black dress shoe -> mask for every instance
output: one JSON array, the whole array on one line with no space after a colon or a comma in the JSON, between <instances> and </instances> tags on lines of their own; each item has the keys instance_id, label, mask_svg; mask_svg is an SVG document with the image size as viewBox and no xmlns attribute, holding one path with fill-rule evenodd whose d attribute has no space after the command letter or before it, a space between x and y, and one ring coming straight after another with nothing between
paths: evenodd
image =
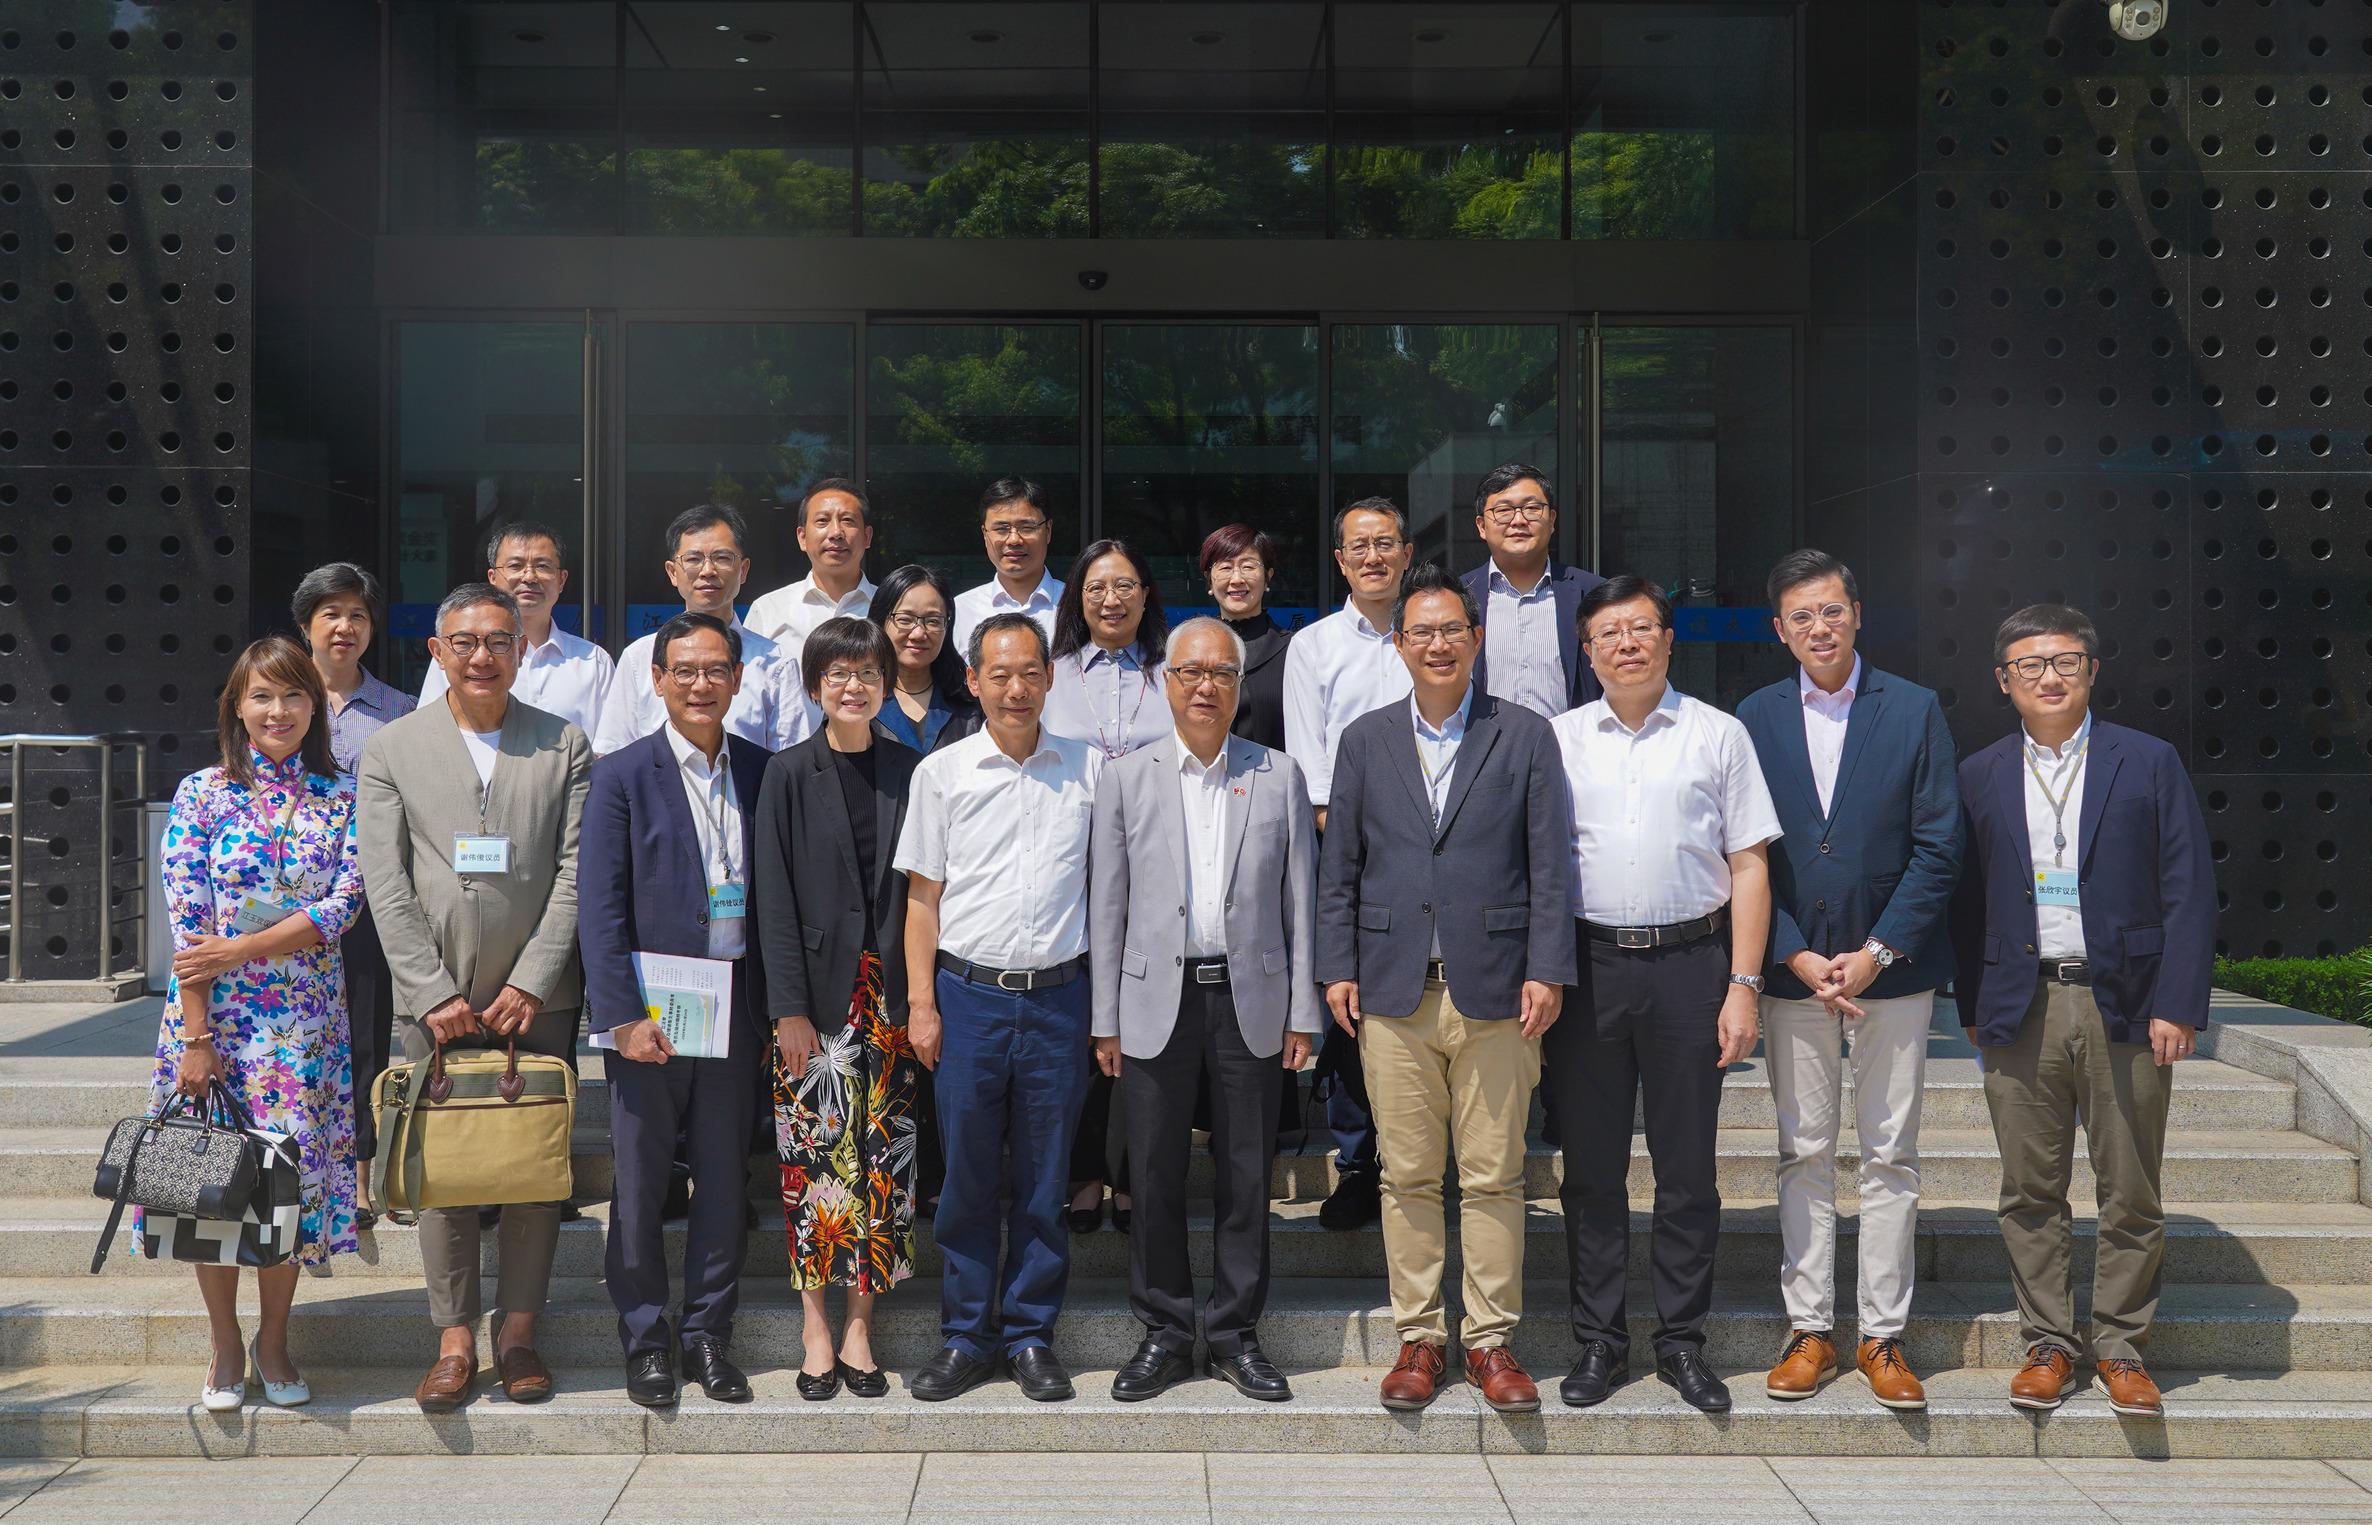
<instances>
[{"instance_id":1,"label":"black dress shoe","mask_svg":"<svg viewBox=\"0 0 2372 1525\"><path fill-rule=\"evenodd\" d=\"M1148 1337L1140 1345L1133 1356L1116 1373L1111 1388L1111 1397L1118 1402L1134 1402L1152 1398L1192 1375L1192 1363L1186 1355L1168 1348Z\"/></svg>"},{"instance_id":2,"label":"black dress shoe","mask_svg":"<svg viewBox=\"0 0 2372 1525\"><path fill-rule=\"evenodd\" d=\"M1075 1234L1095 1233L1101 1226L1104 1212L1104 1202L1100 1197L1093 1207L1085 1209L1074 1207L1068 1209L1067 1214L1070 1231Z\"/></svg>"},{"instance_id":3,"label":"black dress shoe","mask_svg":"<svg viewBox=\"0 0 2372 1525\"><path fill-rule=\"evenodd\" d=\"M711 1337L694 1337L684 1341L681 1354L683 1375L698 1384L710 1400L727 1403L745 1403L751 1401L752 1393L747 1377L727 1356L724 1341Z\"/></svg>"},{"instance_id":4,"label":"black dress shoe","mask_svg":"<svg viewBox=\"0 0 2372 1525\"><path fill-rule=\"evenodd\" d=\"M627 1394L632 1402L647 1408L665 1408L674 1406L678 1402L679 1390L672 1360L664 1350L644 1352L631 1357L627 1364Z\"/></svg>"},{"instance_id":5,"label":"black dress shoe","mask_svg":"<svg viewBox=\"0 0 2372 1525\"><path fill-rule=\"evenodd\" d=\"M1111 1210L1111 1218L1114 1228L1121 1233L1126 1233L1131 1229L1133 1217L1133 1207L1121 1207L1115 1202Z\"/></svg>"},{"instance_id":6,"label":"black dress shoe","mask_svg":"<svg viewBox=\"0 0 2372 1525\"><path fill-rule=\"evenodd\" d=\"M841 1368L837 1362L832 1370L819 1374L811 1374L801 1371L796 1376L796 1388L803 1399L810 1401L826 1401L837 1395L842 1385Z\"/></svg>"},{"instance_id":7,"label":"black dress shoe","mask_svg":"<svg viewBox=\"0 0 2372 1525\"><path fill-rule=\"evenodd\" d=\"M1731 1409L1731 1397L1725 1384L1711 1372L1700 1353L1694 1350L1682 1350L1659 1356L1656 1373L1660 1379L1677 1390L1685 1402L1705 1413L1725 1413Z\"/></svg>"},{"instance_id":8,"label":"black dress shoe","mask_svg":"<svg viewBox=\"0 0 2372 1525\"><path fill-rule=\"evenodd\" d=\"M1333 1192L1319 1210L1320 1225L1328 1230L1345 1231L1358 1229L1380 1220L1380 1176L1374 1171L1355 1171L1342 1174Z\"/></svg>"},{"instance_id":9,"label":"black dress shoe","mask_svg":"<svg viewBox=\"0 0 2372 1525\"><path fill-rule=\"evenodd\" d=\"M860 1371L843 1360L836 1363L837 1373L851 1395L860 1398L880 1398L888 1393L888 1381L885 1373L879 1367Z\"/></svg>"},{"instance_id":10,"label":"black dress shoe","mask_svg":"<svg viewBox=\"0 0 2372 1525\"><path fill-rule=\"evenodd\" d=\"M1574 1407L1589 1407L1604 1401L1615 1387L1627 1381L1629 1376L1626 1361L1615 1356L1610 1345L1602 1341L1590 1341L1584 1345L1580 1359L1560 1385L1559 1394L1564 1404Z\"/></svg>"},{"instance_id":11,"label":"black dress shoe","mask_svg":"<svg viewBox=\"0 0 2372 1525\"><path fill-rule=\"evenodd\" d=\"M1075 1396L1075 1389L1067 1370L1048 1346L1032 1346L1010 1353L1007 1363L1024 1396L1034 1401L1049 1402L1068 1400Z\"/></svg>"},{"instance_id":12,"label":"black dress shoe","mask_svg":"<svg viewBox=\"0 0 2372 1525\"><path fill-rule=\"evenodd\" d=\"M1288 1382L1275 1365L1264 1355L1256 1344L1247 1343L1231 1356L1209 1355L1205 1364L1205 1374L1227 1382L1245 1397L1267 1402L1285 1402L1291 1399L1292 1393Z\"/></svg>"},{"instance_id":13,"label":"black dress shoe","mask_svg":"<svg viewBox=\"0 0 2372 1525\"><path fill-rule=\"evenodd\" d=\"M908 1382L908 1390L916 1400L928 1402L943 1401L954 1398L996 1375L1000 1365L996 1359L981 1360L953 1347L943 1349Z\"/></svg>"}]
</instances>

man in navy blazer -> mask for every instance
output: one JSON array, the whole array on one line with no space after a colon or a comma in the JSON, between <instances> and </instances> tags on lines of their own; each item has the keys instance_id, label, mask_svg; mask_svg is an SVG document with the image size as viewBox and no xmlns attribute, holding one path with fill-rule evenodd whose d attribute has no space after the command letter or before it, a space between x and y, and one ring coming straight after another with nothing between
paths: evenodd
<instances>
[{"instance_id":1,"label":"man in navy blazer","mask_svg":"<svg viewBox=\"0 0 2372 1525\"><path fill-rule=\"evenodd\" d=\"M1490 551L1490 559L1462 579L1481 613L1487 633L1473 673L1477 689L1550 718L1597 698L1601 688L1579 644L1578 613L1582 596L1605 579L1578 567L1555 565L1550 556L1557 526L1553 487L1546 472L1522 463L1507 463L1493 469L1478 485L1474 499L1476 531Z\"/></svg>"},{"instance_id":2,"label":"man in navy blazer","mask_svg":"<svg viewBox=\"0 0 2372 1525\"><path fill-rule=\"evenodd\" d=\"M1416 1410L1432 1401L1445 1371L1448 1330L1440 1287L1447 1245L1442 1183L1451 1138L1456 1137L1464 1267L1462 1340L1468 1378L1490 1406L1511 1413L1537 1410L1538 1390L1507 1347L1522 1310L1525 1126L1540 1067L1540 1036L1556 1019L1575 971L1568 802L1559 753L1547 723L1526 709L1481 692L1471 673L1483 635L1475 600L1446 571L1428 565L1409 572L1392 615L1393 641L1413 677L1411 698L1367 713L1344 730L1321 852L1316 971L1339 1027L1356 1035L1377 1130L1382 1179L1382 1224L1400 1358L1379 1389L1386 1408Z\"/></svg>"},{"instance_id":3,"label":"man in navy blazer","mask_svg":"<svg viewBox=\"0 0 2372 1525\"><path fill-rule=\"evenodd\" d=\"M2087 616L2059 605L2033 605L2008 616L1994 636L1996 678L2021 717L2022 730L1970 756L1959 771L1969 861L1949 914L1960 1017L1983 1058L1986 1094L2002 1159L2001 1216L2028 1354L2010 1389L2013 1404L2049 1410L2065 1399L2082 1346L2069 1279L2072 1232L2067 1188L2079 1119L2098 1184L2098 1228L2089 1343L2102 1388L2118 1413L2157 1416L2163 1400L2139 1359L2159 1301L2164 1231L2161 1172L2173 1064L2192 1053L2207 1016L2217 907L2208 832L2194 789L2173 747L2154 737L2095 718L2088 707L2099 667L2097 634Z\"/></svg>"},{"instance_id":4,"label":"man in navy blazer","mask_svg":"<svg viewBox=\"0 0 2372 1525\"><path fill-rule=\"evenodd\" d=\"M1805 1399L1835 1372L1835 1158L1843 1098L1842 1048L1850 1048L1859 1150L1857 1365L1880 1403L1900 1411L1924 1408L1924 1391L1902 1348L1914 1287L1920 1181L1917 1136L1935 992L1953 977L1945 915L1961 866L1957 755L1936 694L1864 663L1855 649L1862 611L1853 572L1828 553L1805 548L1781 557L1767 580L1775 631L1799 662L1798 672L1751 695L1738 707L1784 831L1770 858L1773 918L1767 989L1760 1003L1778 1131L1782 1293L1791 1331L1765 1386L1772 1398Z\"/></svg>"},{"instance_id":5,"label":"man in navy blazer","mask_svg":"<svg viewBox=\"0 0 2372 1525\"><path fill-rule=\"evenodd\" d=\"M647 1407L669 1407L677 1398L677 1346L684 1374L716 1401L748 1402L750 1385L727 1356L746 1245L746 1170L765 1044L758 938L751 932L747 891L761 783L771 752L725 731L725 718L743 677L738 633L715 616L685 612L656 632L648 675L668 712L666 725L595 762L579 845L580 942L591 1031L615 1047L605 1058L616 1174L604 1273L618 1314L630 1399ZM727 1054L709 1057L680 1054L647 1010L631 959L636 952L721 960L732 964L733 1010ZM681 1327L670 1335L662 1213L680 1129L694 1187L686 1240Z\"/></svg>"}]
</instances>

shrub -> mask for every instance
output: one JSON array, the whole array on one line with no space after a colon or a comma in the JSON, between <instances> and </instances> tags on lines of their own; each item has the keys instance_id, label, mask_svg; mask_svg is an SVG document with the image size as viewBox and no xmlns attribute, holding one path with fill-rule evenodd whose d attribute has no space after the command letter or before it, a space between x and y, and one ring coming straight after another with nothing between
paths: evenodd
<instances>
[{"instance_id":1,"label":"shrub","mask_svg":"<svg viewBox=\"0 0 2372 1525\"><path fill-rule=\"evenodd\" d=\"M2216 959L2214 983L2232 991L2333 1018L2372 1026L2372 947L2349 954L2316 958Z\"/></svg>"}]
</instances>

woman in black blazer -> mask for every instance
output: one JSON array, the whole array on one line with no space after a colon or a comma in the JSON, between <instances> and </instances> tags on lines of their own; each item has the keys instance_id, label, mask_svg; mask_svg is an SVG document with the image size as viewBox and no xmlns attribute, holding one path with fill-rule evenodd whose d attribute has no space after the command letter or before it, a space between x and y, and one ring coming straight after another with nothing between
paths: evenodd
<instances>
[{"instance_id":1,"label":"woman in black blazer","mask_svg":"<svg viewBox=\"0 0 2372 1525\"><path fill-rule=\"evenodd\" d=\"M1284 655L1293 633L1275 623L1265 611L1266 597L1277 566L1277 548L1270 535L1237 522L1221 527L1206 538L1199 556L1200 569L1224 620L1246 644L1246 658L1233 734L1278 751L1285 748L1283 705Z\"/></svg>"},{"instance_id":2,"label":"woman in black blazer","mask_svg":"<svg viewBox=\"0 0 2372 1525\"><path fill-rule=\"evenodd\" d=\"M877 725L895 660L887 636L869 621L842 616L822 623L808 638L801 658L808 694L823 710L824 729L772 758L760 789L754 911L765 959L766 1009L774 1028L772 1079L791 1278L803 1301L805 1353L797 1385L805 1399L830 1399L844 1383L854 1396L881 1397L888 1388L869 1345L874 1296L913 1272L919 1068L906 1035L907 994L902 942L905 882L891 865L918 756ZM847 1328L836 1347L826 1315L825 1288L846 1288Z\"/></svg>"}]
</instances>

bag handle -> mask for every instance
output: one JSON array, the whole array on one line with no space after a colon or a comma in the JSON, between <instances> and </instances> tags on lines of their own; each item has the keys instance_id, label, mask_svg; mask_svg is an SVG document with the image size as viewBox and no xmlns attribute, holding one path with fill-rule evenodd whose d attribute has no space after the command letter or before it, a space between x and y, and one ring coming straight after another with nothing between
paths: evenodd
<instances>
[{"instance_id":1,"label":"bag handle","mask_svg":"<svg viewBox=\"0 0 2372 1525\"><path fill-rule=\"evenodd\" d=\"M516 1103L523 1092L524 1082L518 1071L518 1058L516 1038L512 1037L506 1045L506 1069L497 1082L497 1092L506 1103Z\"/></svg>"},{"instance_id":2,"label":"bag handle","mask_svg":"<svg viewBox=\"0 0 2372 1525\"><path fill-rule=\"evenodd\" d=\"M373 1162L372 1197L384 1210L389 1202L388 1185L391 1172L407 1153L410 1130L423 1093L430 1093L432 1102L441 1101L451 1088L443 1069L443 1042L434 1040L433 1053L428 1063L415 1063L408 1069L404 1090ZM421 1183L416 1172L406 1169L405 1179L416 1199Z\"/></svg>"},{"instance_id":3,"label":"bag handle","mask_svg":"<svg viewBox=\"0 0 2372 1525\"><path fill-rule=\"evenodd\" d=\"M94 1250L89 1270L92 1275L100 1274L120 1224L135 1178L137 1160L146 1141L158 1131L165 1120L186 1108L189 1098L177 1091L156 1114L145 1121L136 1133L122 1169L107 1219Z\"/></svg>"}]
</instances>

